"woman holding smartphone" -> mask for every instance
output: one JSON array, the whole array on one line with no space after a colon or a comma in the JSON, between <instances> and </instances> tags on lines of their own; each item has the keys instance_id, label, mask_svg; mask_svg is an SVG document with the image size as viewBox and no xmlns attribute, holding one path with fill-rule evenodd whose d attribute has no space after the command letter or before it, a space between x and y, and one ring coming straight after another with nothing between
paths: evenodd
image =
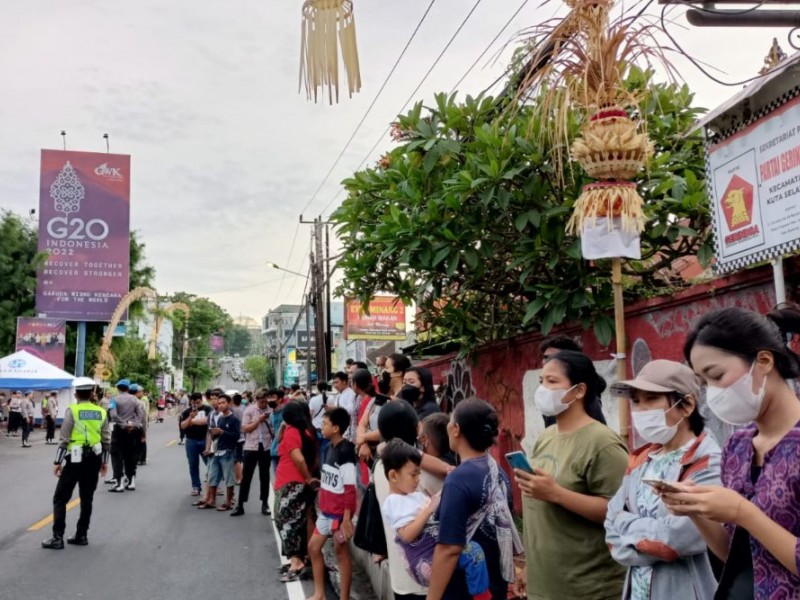
<instances>
[{"instance_id":1,"label":"woman holding smartphone","mask_svg":"<svg viewBox=\"0 0 800 600\"><path fill-rule=\"evenodd\" d=\"M726 444L722 456L722 481L724 486L689 485L684 492L662 494L673 514L690 516L704 536L710 549L726 563L716 597L722 599L754 598L758 600L797 598L800 587L800 403L789 380L800 377L800 357L787 346L787 334L800 332L800 310L788 307L776 310L765 316L740 308L727 308L711 312L699 319L686 341L684 353L691 366L707 382L706 400L711 410L724 422L743 427L733 434Z\"/></svg>"},{"instance_id":2,"label":"woman holding smartphone","mask_svg":"<svg viewBox=\"0 0 800 600\"><path fill-rule=\"evenodd\" d=\"M523 495L523 516L526 568L517 579L516 590L521 594L527 587L527 597L533 600L616 600L620 598L625 572L612 558L605 543L604 521L609 499L617 492L628 462L628 454L622 439L608 427L592 418L587 411L606 387L606 382L598 375L590 358L583 353L565 350L558 353L545 363L534 399L542 415L555 417L556 423L547 428L536 440L531 456L532 474L520 469L514 471Z\"/></svg>"},{"instance_id":3,"label":"woman holding smartphone","mask_svg":"<svg viewBox=\"0 0 800 600\"><path fill-rule=\"evenodd\" d=\"M717 485L720 480L720 448L704 431L704 421L697 408L701 384L689 366L666 360L656 360L647 364L634 380L619 382L612 387L612 392L631 400L633 428L647 443L633 454L622 485L610 502L605 522L606 540L613 558L628 569L622 598L633 600L669 600L677 598L713 599L716 583L709 559L705 540L690 518L671 515L658 494L669 484L689 480L706 485Z\"/></svg>"}]
</instances>

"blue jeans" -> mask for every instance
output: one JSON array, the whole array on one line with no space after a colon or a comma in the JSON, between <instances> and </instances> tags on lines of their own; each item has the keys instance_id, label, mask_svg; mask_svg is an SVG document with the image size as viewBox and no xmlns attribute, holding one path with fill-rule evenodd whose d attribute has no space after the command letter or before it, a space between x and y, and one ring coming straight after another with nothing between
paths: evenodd
<instances>
[{"instance_id":1,"label":"blue jeans","mask_svg":"<svg viewBox=\"0 0 800 600\"><path fill-rule=\"evenodd\" d=\"M202 458L203 463L207 464L207 457L201 455L205 449L205 440L197 440L186 438L185 443L185 448L187 459L189 463L189 471L193 489L201 489L202 485L200 478L199 462Z\"/></svg>"}]
</instances>

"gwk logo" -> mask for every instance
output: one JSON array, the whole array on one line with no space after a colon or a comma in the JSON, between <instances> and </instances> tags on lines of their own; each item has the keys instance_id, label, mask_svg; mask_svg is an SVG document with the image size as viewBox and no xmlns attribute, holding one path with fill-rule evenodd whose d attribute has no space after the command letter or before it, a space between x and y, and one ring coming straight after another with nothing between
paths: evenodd
<instances>
[{"instance_id":1,"label":"gwk logo","mask_svg":"<svg viewBox=\"0 0 800 600\"><path fill-rule=\"evenodd\" d=\"M119 168L111 167L108 166L106 162L97 167L94 171L96 175L110 179L115 179L122 180L123 176Z\"/></svg>"}]
</instances>

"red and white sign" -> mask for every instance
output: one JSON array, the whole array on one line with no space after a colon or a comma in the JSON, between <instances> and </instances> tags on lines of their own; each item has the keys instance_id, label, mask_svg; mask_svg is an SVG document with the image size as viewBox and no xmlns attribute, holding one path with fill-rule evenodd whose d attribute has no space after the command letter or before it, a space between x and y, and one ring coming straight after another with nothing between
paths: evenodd
<instances>
[{"instance_id":1,"label":"red and white sign","mask_svg":"<svg viewBox=\"0 0 800 600\"><path fill-rule=\"evenodd\" d=\"M405 305L396 296L377 296L370 301L368 307L364 307L360 301L352 299L345 302L345 339L352 340L394 340L398 341L406 339L406 324Z\"/></svg>"}]
</instances>

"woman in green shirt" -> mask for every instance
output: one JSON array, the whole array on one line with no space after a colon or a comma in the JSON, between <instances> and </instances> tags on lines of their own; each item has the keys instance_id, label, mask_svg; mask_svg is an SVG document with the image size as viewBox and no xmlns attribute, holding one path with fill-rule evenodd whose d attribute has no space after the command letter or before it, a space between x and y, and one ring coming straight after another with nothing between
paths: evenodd
<instances>
[{"instance_id":1,"label":"woman in green shirt","mask_svg":"<svg viewBox=\"0 0 800 600\"><path fill-rule=\"evenodd\" d=\"M612 559L605 542L604 521L609 500L619 488L628 463L628 454L623 440L609 428L588 415L586 407L594 403L606 387L606 381L598 375L590 358L583 353L572 351L561 351L545 363L535 395L536 406L543 415L555 417L556 423L545 430L536 441L531 456L532 474L517 469L514 474L523 494L523 514L526 566L517 583L518 592L526 591L528 600L608 600L621 598L625 570Z\"/></svg>"}]
</instances>

